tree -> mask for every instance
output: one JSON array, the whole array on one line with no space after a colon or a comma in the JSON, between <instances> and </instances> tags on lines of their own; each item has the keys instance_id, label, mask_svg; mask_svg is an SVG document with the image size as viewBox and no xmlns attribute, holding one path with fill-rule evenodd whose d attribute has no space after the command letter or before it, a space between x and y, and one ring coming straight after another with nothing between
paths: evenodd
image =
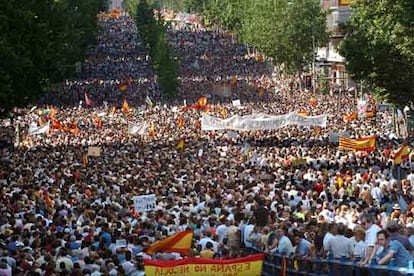
<instances>
[{"instance_id":1,"label":"tree","mask_svg":"<svg viewBox=\"0 0 414 276\"><path fill-rule=\"evenodd\" d=\"M339 52L347 59L347 69L354 79L358 81L363 81L377 91L378 96L398 105L407 105L407 99L413 99L414 95L414 35L414 24L411 22L414 17L414 2L410 0L384 0L380 1L369 0L357 1L352 5L352 13L348 27L348 33L340 46Z\"/></svg>"},{"instance_id":2,"label":"tree","mask_svg":"<svg viewBox=\"0 0 414 276\"><path fill-rule=\"evenodd\" d=\"M328 39L328 35L326 31L326 16L319 5L320 1L316 0L296 0L294 1L284 0L206 0L205 9L203 13L208 20L223 27L228 30L235 31L238 33L242 41L258 49L266 55L273 58L276 63L280 64L284 64L289 71L302 71L306 65L311 64L313 57L313 52L316 47L325 45Z\"/></svg>"},{"instance_id":3,"label":"tree","mask_svg":"<svg viewBox=\"0 0 414 276\"><path fill-rule=\"evenodd\" d=\"M47 92L49 84L59 82L68 77L75 70L67 70L69 64L73 68L74 63L83 59L87 46L94 42L98 28L96 15L107 1L83 0L46 0L42 1L6 1L0 11L0 19L2 23L0 27L0 57L2 61L0 65L0 98L1 104L0 113L5 114L15 106L23 106L32 101L39 98L43 93Z\"/></svg>"},{"instance_id":4,"label":"tree","mask_svg":"<svg viewBox=\"0 0 414 276\"><path fill-rule=\"evenodd\" d=\"M168 98L172 98L176 96L178 84L177 62L173 57L169 48L169 46L165 41L165 34L166 30L160 16L157 21L153 14L153 7L148 4L145 0L143 0L137 5L135 18L136 20L137 28L141 36L149 51L152 63L152 66L157 74L157 81L164 96Z\"/></svg>"}]
</instances>

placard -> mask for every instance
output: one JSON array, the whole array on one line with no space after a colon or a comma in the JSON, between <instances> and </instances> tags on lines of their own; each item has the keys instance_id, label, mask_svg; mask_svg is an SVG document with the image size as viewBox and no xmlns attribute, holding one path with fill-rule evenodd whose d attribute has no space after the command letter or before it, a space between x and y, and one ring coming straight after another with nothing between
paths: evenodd
<instances>
[{"instance_id":1,"label":"placard","mask_svg":"<svg viewBox=\"0 0 414 276\"><path fill-rule=\"evenodd\" d=\"M95 157L101 156L101 149L100 147L90 146L88 148L88 156L97 156Z\"/></svg>"},{"instance_id":2,"label":"placard","mask_svg":"<svg viewBox=\"0 0 414 276\"><path fill-rule=\"evenodd\" d=\"M153 210L156 206L156 195L154 194L150 194L148 195L134 196L133 199L134 204L134 208L136 212L145 212Z\"/></svg>"}]
</instances>

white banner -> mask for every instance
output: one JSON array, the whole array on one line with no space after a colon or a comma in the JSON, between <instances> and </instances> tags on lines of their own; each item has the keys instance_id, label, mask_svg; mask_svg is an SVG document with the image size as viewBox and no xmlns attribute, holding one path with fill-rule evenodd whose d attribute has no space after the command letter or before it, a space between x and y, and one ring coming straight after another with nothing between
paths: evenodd
<instances>
[{"instance_id":1,"label":"white banner","mask_svg":"<svg viewBox=\"0 0 414 276\"><path fill-rule=\"evenodd\" d=\"M327 115L309 116L304 116L297 114L297 111L282 115L278 115L258 114L243 116L239 116L237 115L227 119L222 119L203 114L201 121L201 130L236 130L240 131L263 130L267 130L278 129L289 125L308 126L313 126L326 127L327 123Z\"/></svg>"},{"instance_id":2,"label":"white banner","mask_svg":"<svg viewBox=\"0 0 414 276\"><path fill-rule=\"evenodd\" d=\"M134 123L128 122L128 134L135 135L145 135L147 132L148 125L146 122L142 123Z\"/></svg>"},{"instance_id":3,"label":"white banner","mask_svg":"<svg viewBox=\"0 0 414 276\"><path fill-rule=\"evenodd\" d=\"M358 100L357 104L357 108L358 118L362 118L366 117L367 101L365 100Z\"/></svg>"},{"instance_id":4,"label":"white banner","mask_svg":"<svg viewBox=\"0 0 414 276\"><path fill-rule=\"evenodd\" d=\"M28 131L28 135L34 135L46 133L49 131L49 123L48 123L43 126L38 126L34 123L35 124L31 124Z\"/></svg>"},{"instance_id":5,"label":"white banner","mask_svg":"<svg viewBox=\"0 0 414 276\"><path fill-rule=\"evenodd\" d=\"M136 212L144 212L153 210L156 206L156 195L154 194L150 194L148 195L134 196L133 199L134 208Z\"/></svg>"}]
</instances>

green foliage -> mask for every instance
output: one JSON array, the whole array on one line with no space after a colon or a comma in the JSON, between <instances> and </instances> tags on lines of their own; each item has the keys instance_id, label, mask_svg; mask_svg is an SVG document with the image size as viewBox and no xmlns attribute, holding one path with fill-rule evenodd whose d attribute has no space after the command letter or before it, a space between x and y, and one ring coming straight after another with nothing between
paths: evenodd
<instances>
[{"instance_id":1,"label":"green foliage","mask_svg":"<svg viewBox=\"0 0 414 276\"><path fill-rule=\"evenodd\" d=\"M173 57L171 53L168 45L165 41L165 34L166 30L161 19L156 20L153 15L153 8L145 1L140 1L136 10L136 22L138 30L149 51L152 62L152 66L157 74L157 80L165 98L175 98L178 85L178 66L176 61Z\"/></svg>"},{"instance_id":2,"label":"green foliage","mask_svg":"<svg viewBox=\"0 0 414 276\"><path fill-rule=\"evenodd\" d=\"M61 81L75 71L71 65L83 59L86 48L95 39L98 28L95 15L106 6L107 1L81 0L45 0L43 1L6 1L0 11L0 19L2 23L0 27L0 57L2 61L0 65L0 95L1 107L0 113L6 113L15 106L23 106L42 95L50 84Z\"/></svg>"},{"instance_id":3,"label":"green foliage","mask_svg":"<svg viewBox=\"0 0 414 276\"><path fill-rule=\"evenodd\" d=\"M325 45L328 39L328 35L326 31L326 16L319 4L319 0L297 0L293 1L285 0L205 0L203 13L209 22L224 27L225 29L237 32L242 40L252 46L258 49L268 56L273 58L276 63L280 64L284 64L289 71L301 71L312 62L313 54L313 46Z\"/></svg>"},{"instance_id":4,"label":"green foliage","mask_svg":"<svg viewBox=\"0 0 414 276\"><path fill-rule=\"evenodd\" d=\"M241 34L243 41L261 50L268 56L272 57L277 64L284 64L289 71L302 71L304 67L312 62L313 54L313 46L323 45L327 42L328 36L326 29L325 14L321 9L319 5L319 1L313 0L299 0L293 1L283 0L249 1L245 0L245 12L242 18L242 24Z\"/></svg>"},{"instance_id":5,"label":"green foliage","mask_svg":"<svg viewBox=\"0 0 414 276\"><path fill-rule=\"evenodd\" d=\"M374 89L379 97L387 99L388 101L398 105L407 105L407 99L413 99L414 95L414 35L414 27L412 20L414 17L414 2L410 0L384 0L380 1L368 0L363 1L356 1L352 8L352 13L350 22L348 27L349 31L340 48L340 53L347 59L347 68L355 80L364 81Z\"/></svg>"}]
</instances>

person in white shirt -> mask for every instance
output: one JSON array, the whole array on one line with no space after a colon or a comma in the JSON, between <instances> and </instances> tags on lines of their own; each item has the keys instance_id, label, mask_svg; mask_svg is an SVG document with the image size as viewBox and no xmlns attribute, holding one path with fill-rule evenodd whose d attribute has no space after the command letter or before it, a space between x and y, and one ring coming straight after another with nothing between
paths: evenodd
<instances>
[{"instance_id":1,"label":"person in white shirt","mask_svg":"<svg viewBox=\"0 0 414 276\"><path fill-rule=\"evenodd\" d=\"M360 263L361 267L371 263L371 259L373 258L375 251L374 249L377 241L377 233L382 229L377 225L375 223L376 221L374 216L370 215L371 214L367 214L361 219L361 223L365 228L366 229L365 236L365 255L362 259Z\"/></svg>"},{"instance_id":2,"label":"person in white shirt","mask_svg":"<svg viewBox=\"0 0 414 276\"><path fill-rule=\"evenodd\" d=\"M327 243L327 251L336 259L344 257L349 258L353 255L353 248L352 243L350 239L344 236L345 235L346 227L344 224L338 224L336 228L337 228L337 234L329 239Z\"/></svg>"},{"instance_id":3,"label":"person in white shirt","mask_svg":"<svg viewBox=\"0 0 414 276\"><path fill-rule=\"evenodd\" d=\"M337 225L333 223L328 225L328 231L325 235L323 239L323 248L325 253L328 253L329 251L329 243L330 239L331 239L336 236L337 230Z\"/></svg>"},{"instance_id":4,"label":"person in white shirt","mask_svg":"<svg viewBox=\"0 0 414 276\"><path fill-rule=\"evenodd\" d=\"M354 234L353 241L354 241L353 246L353 254L355 258L363 258L365 255L365 231L361 228L357 229L356 229Z\"/></svg>"},{"instance_id":5,"label":"person in white shirt","mask_svg":"<svg viewBox=\"0 0 414 276\"><path fill-rule=\"evenodd\" d=\"M218 237L218 241L220 242L224 241L222 240L227 237L228 233L229 222L227 218L226 217L222 217L224 218L221 218L221 223L216 229L216 233Z\"/></svg>"},{"instance_id":6,"label":"person in white shirt","mask_svg":"<svg viewBox=\"0 0 414 276\"><path fill-rule=\"evenodd\" d=\"M291 241L290 240L284 233L285 232L281 229L278 229L274 232L276 233L276 237L278 240L278 245L275 250L270 251L273 253L279 252L277 253L281 254L289 255L293 253L294 253L294 248Z\"/></svg>"},{"instance_id":7,"label":"person in white shirt","mask_svg":"<svg viewBox=\"0 0 414 276\"><path fill-rule=\"evenodd\" d=\"M214 241L211 237L211 232L209 231L205 231L205 235L204 237L200 239L199 244L200 245L202 246L202 250L205 250L207 242L211 242L213 245L213 249L216 253L218 248L217 242Z\"/></svg>"}]
</instances>

